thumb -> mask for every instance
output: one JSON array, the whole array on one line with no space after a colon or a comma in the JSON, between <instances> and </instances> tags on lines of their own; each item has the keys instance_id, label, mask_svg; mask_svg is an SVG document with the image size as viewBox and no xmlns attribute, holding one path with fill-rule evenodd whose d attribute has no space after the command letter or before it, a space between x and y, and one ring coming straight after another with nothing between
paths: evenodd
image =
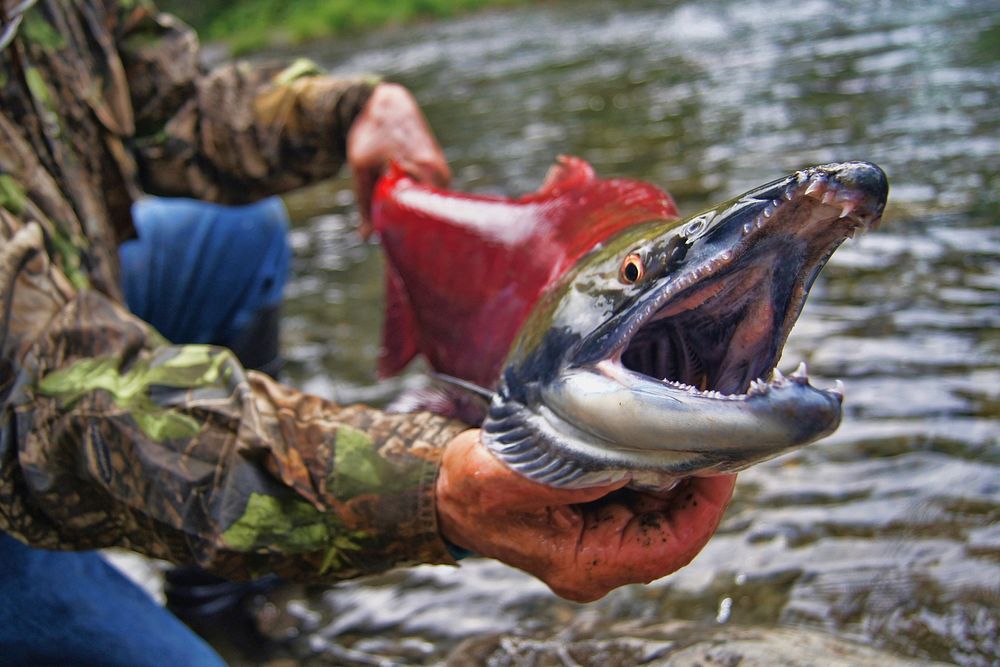
<instances>
[{"instance_id":1,"label":"thumb","mask_svg":"<svg viewBox=\"0 0 1000 667\"><path fill-rule=\"evenodd\" d=\"M508 509L514 511L534 511L553 506L578 504L594 501L626 485L630 481L626 479L609 484L578 488L563 488L551 486L534 481L509 467L493 454L485 445L480 443L476 449L477 463L481 471L490 477L492 484L504 487L504 496L508 498Z\"/></svg>"}]
</instances>

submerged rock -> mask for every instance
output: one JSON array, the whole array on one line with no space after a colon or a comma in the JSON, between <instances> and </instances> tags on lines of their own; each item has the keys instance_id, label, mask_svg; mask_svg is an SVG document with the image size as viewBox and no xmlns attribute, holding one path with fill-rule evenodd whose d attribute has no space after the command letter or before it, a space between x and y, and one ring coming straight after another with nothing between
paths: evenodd
<instances>
[{"instance_id":1,"label":"submerged rock","mask_svg":"<svg viewBox=\"0 0 1000 667\"><path fill-rule=\"evenodd\" d=\"M603 638L580 636L568 639L559 635L544 639L498 634L465 640L448 656L446 667L464 667L468 665L488 665L492 667L568 667L653 665L667 667L898 667L914 665L944 665L940 663L900 657L812 630L793 628L765 628L726 626L708 628L688 623L671 623L666 625L617 628L615 632L602 631Z\"/></svg>"}]
</instances>

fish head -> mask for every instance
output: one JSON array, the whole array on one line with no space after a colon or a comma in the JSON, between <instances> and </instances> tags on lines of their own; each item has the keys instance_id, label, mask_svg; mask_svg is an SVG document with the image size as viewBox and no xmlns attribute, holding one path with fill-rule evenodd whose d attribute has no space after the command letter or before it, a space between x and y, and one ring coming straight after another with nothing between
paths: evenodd
<instances>
[{"instance_id":1,"label":"fish head","mask_svg":"<svg viewBox=\"0 0 1000 667\"><path fill-rule=\"evenodd\" d=\"M781 351L820 270L843 240L878 224L887 199L888 185L884 171L868 162L848 162L808 168L754 189L730 201L681 220L651 220L628 227L598 244L546 290L516 336L484 423L484 441L499 458L531 479L555 486L582 487L628 480L634 488L664 489L686 476L733 472L821 438L836 429L841 419L842 390L813 388L803 366L787 377L776 370Z\"/></svg>"}]
</instances>

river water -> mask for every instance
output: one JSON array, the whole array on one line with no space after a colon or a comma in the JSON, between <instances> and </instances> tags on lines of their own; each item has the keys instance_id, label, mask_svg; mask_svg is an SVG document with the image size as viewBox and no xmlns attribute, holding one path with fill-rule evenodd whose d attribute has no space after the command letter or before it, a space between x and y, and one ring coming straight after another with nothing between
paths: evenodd
<instances>
[{"instance_id":1,"label":"river water","mask_svg":"<svg viewBox=\"0 0 1000 667\"><path fill-rule=\"evenodd\" d=\"M891 177L890 203L879 231L844 244L824 271L786 348L782 369L807 361L818 386L842 378L847 388L845 422L825 441L742 473L733 503L716 537L691 566L649 586L626 587L589 606L560 601L538 582L498 563L470 558L459 568L423 567L306 594L283 606L291 650L320 664L435 663L462 640L490 633L554 642L585 626L590 637L616 636L623 621L814 628L909 657L975 665L1000 664L1000 163L1000 3L982 0L931 1L731 0L608 3L566 0L397 30L297 51L339 72L378 72L411 88L421 102L453 165L457 190L513 194L534 190L560 152L586 157L601 175L645 179L669 189L687 213L807 165L854 158L877 162ZM288 197L294 227L295 273L288 294L285 340L292 382L341 401L383 402L403 385L421 382L418 371L386 384L373 381L381 318L382 268L378 248L355 238L349 180L340 180Z\"/></svg>"}]
</instances>

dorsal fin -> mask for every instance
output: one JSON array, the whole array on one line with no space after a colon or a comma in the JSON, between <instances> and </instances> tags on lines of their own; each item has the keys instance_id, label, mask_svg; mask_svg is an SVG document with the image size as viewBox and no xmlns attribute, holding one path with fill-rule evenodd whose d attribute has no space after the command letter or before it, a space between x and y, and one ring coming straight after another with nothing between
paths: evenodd
<instances>
[{"instance_id":1,"label":"dorsal fin","mask_svg":"<svg viewBox=\"0 0 1000 667\"><path fill-rule=\"evenodd\" d=\"M549 169L539 190L527 198L532 198L542 196L547 196L576 187L595 179L595 173L592 166L584 160L575 156L559 155L554 165Z\"/></svg>"}]
</instances>

